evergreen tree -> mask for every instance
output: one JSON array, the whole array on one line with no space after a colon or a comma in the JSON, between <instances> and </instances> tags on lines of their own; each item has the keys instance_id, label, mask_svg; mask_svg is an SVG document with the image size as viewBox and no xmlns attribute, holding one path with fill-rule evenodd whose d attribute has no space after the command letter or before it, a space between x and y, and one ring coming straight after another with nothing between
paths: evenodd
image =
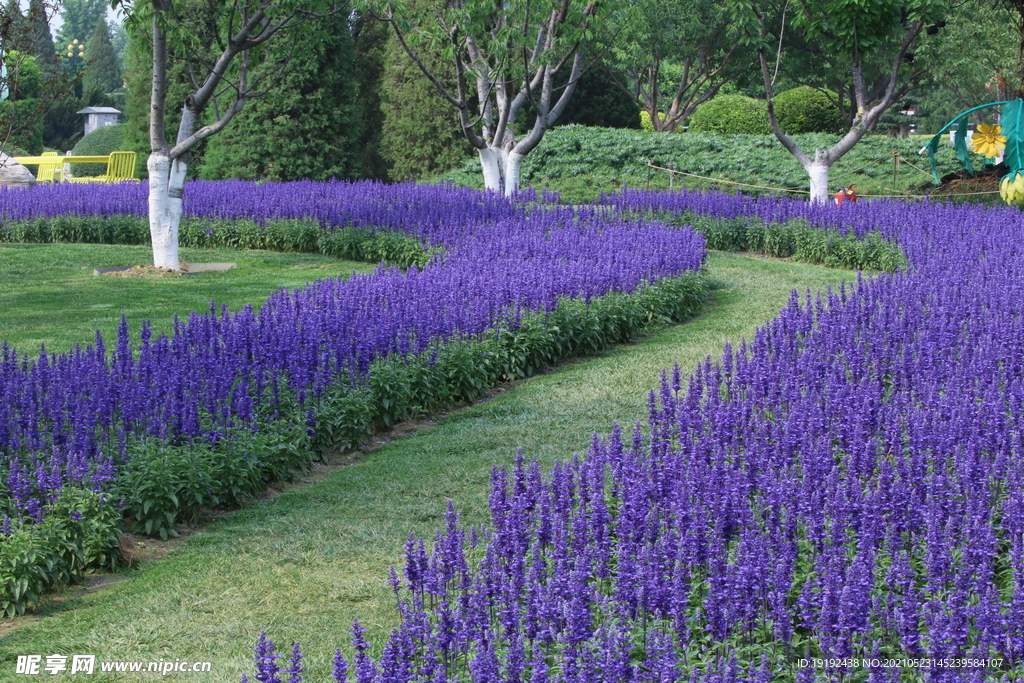
<instances>
[{"instance_id":1,"label":"evergreen tree","mask_svg":"<svg viewBox=\"0 0 1024 683\"><path fill-rule=\"evenodd\" d=\"M640 108L631 98L618 88L607 74L595 66L581 75L574 94L555 125L575 124L598 127L640 129ZM532 120L534 109L528 105L523 109L526 113L521 120L528 122Z\"/></svg>"},{"instance_id":2,"label":"evergreen tree","mask_svg":"<svg viewBox=\"0 0 1024 683\"><path fill-rule=\"evenodd\" d=\"M63 0L61 12L62 25L57 35L57 44L64 50L75 38L81 43L85 43L93 33L98 21L105 15L105 11L108 4L106 0Z\"/></svg>"},{"instance_id":3,"label":"evergreen tree","mask_svg":"<svg viewBox=\"0 0 1024 683\"><path fill-rule=\"evenodd\" d=\"M393 32L389 36L384 55L384 72L381 91L382 109L384 116L382 143L384 155L391 164L391 179L398 181L422 178L442 173L462 163L474 151L463 135L458 120L458 114L408 56ZM435 74L447 74L451 72L439 51L431 51L425 45L420 47L420 54L428 68ZM455 83L444 83L449 92L456 92Z\"/></svg>"},{"instance_id":4,"label":"evergreen tree","mask_svg":"<svg viewBox=\"0 0 1024 683\"><path fill-rule=\"evenodd\" d=\"M109 31L105 19L102 15L98 21L94 31L85 48L85 58L87 63L83 81L83 89L88 92L93 90L103 93L110 93L122 86L120 69L111 43Z\"/></svg>"},{"instance_id":5,"label":"evergreen tree","mask_svg":"<svg viewBox=\"0 0 1024 683\"><path fill-rule=\"evenodd\" d=\"M265 94L249 102L222 133L210 139L201 176L207 179L239 178L284 181L306 178L317 179L361 177L362 158L357 144L360 134L354 72L355 48L347 14L339 13L315 20L311 31L321 31L328 37L321 42L303 44L292 53L291 46L279 44L259 67L256 75L271 79L280 73L280 81Z\"/></svg>"},{"instance_id":6,"label":"evergreen tree","mask_svg":"<svg viewBox=\"0 0 1024 683\"><path fill-rule=\"evenodd\" d=\"M361 133L357 146L361 154L361 175L365 178L384 180L389 179L389 164L382 152L383 117L380 94L384 63L384 54L389 32L388 25L367 14L358 14L353 24L355 44L355 82L357 94L356 103Z\"/></svg>"},{"instance_id":7,"label":"evergreen tree","mask_svg":"<svg viewBox=\"0 0 1024 683\"><path fill-rule=\"evenodd\" d=\"M122 24L118 23L108 24L110 31L110 39L118 64L118 68L123 72L126 66L127 54L128 34Z\"/></svg>"},{"instance_id":8,"label":"evergreen tree","mask_svg":"<svg viewBox=\"0 0 1024 683\"><path fill-rule=\"evenodd\" d=\"M2 36L3 43L0 47L4 52L11 49L18 49L24 47L28 30L28 23L20 8L20 0L9 0L3 9L3 23L7 25Z\"/></svg>"},{"instance_id":9,"label":"evergreen tree","mask_svg":"<svg viewBox=\"0 0 1024 683\"><path fill-rule=\"evenodd\" d=\"M53 72L59 69L53 38L50 31L47 7L43 0L30 0L27 16L27 20L31 45L29 53L37 58L39 66L44 72Z\"/></svg>"}]
</instances>

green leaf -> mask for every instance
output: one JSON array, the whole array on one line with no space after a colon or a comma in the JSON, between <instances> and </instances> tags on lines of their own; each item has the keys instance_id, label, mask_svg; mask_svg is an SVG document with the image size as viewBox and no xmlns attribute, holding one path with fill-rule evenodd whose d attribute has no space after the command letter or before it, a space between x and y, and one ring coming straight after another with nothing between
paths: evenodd
<instances>
[{"instance_id":1,"label":"green leaf","mask_svg":"<svg viewBox=\"0 0 1024 683\"><path fill-rule=\"evenodd\" d=\"M975 171L970 161L968 149L966 143L966 134L967 130L966 117L963 117L960 126L959 124L954 136L954 150L969 174L975 175Z\"/></svg>"},{"instance_id":2,"label":"green leaf","mask_svg":"<svg viewBox=\"0 0 1024 683\"><path fill-rule=\"evenodd\" d=\"M1004 107L1000 120L1002 127L1002 133L1007 139L1004 155L1004 162L1011 172L1024 171L1024 100L1017 99L1007 103Z\"/></svg>"}]
</instances>

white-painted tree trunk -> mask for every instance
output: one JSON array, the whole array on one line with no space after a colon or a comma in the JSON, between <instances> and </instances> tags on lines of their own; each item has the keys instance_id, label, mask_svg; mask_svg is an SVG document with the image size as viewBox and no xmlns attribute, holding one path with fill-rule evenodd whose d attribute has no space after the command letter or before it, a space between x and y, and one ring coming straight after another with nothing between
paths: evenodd
<instances>
[{"instance_id":1,"label":"white-painted tree trunk","mask_svg":"<svg viewBox=\"0 0 1024 683\"><path fill-rule=\"evenodd\" d=\"M829 173L830 165L827 161L817 160L805 166L810 182L810 203L815 204L824 203L830 201L829 182Z\"/></svg>"},{"instance_id":2,"label":"white-painted tree trunk","mask_svg":"<svg viewBox=\"0 0 1024 683\"><path fill-rule=\"evenodd\" d=\"M171 161L169 157L161 154L152 153L147 162L149 177L149 218L154 266L176 270L180 270L180 260L178 244L178 235L182 209L183 188L188 164L180 158Z\"/></svg>"},{"instance_id":3,"label":"white-painted tree trunk","mask_svg":"<svg viewBox=\"0 0 1024 683\"><path fill-rule=\"evenodd\" d=\"M504 176L505 183L504 188L505 196L510 197L514 195L519 189L519 182L521 166L525 155L519 154L515 152L509 152L506 157L506 162Z\"/></svg>"},{"instance_id":4,"label":"white-painted tree trunk","mask_svg":"<svg viewBox=\"0 0 1024 683\"><path fill-rule=\"evenodd\" d=\"M486 147L478 150L484 177L485 189L497 192L502 192L502 178L500 162L500 158L494 149Z\"/></svg>"},{"instance_id":5,"label":"white-painted tree trunk","mask_svg":"<svg viewBox=\"0 0 1024 683\"><path fill-rule=\"evenodd\" d=\"M506 196L511 196L519 191L519 184L522 162L526 155L513 152L506 152L503 148L487 147L478 150L484 177L485 188L492 191L501 192Z\"/></svg>"}]
</instances>

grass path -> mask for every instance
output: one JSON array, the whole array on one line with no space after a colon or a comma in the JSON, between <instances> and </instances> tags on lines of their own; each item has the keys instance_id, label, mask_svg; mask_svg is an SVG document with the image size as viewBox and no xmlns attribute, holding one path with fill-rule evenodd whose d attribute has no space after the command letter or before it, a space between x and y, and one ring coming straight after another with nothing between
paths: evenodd
<instances>
[{"instance_id":1,"label":"grass path","mask_svg":"<svg viewBox=\"0 0 1024 683\"><path fill-rule=\"evenodd\" d=\"M401 566L402 545L410 532L429 537L442 522L447 498L452 500L466 523L484 522L491 465L511 462L517 447L548 469L554 461L584 451L594 431L606 434L614 420L629 426L645 414L646 393L657 384L659 372L677 362L687 373L708 355L718 358L726 341L736 343L776 314L794 289L818 291L854 276L853 272L712 252L708 271L723 287L714 292L715 304L701 317L685 325L669 328L636 343L522 382L489 401L439 418L433 428L393 441L314 485L288 490L276 498L223 517L164 560L147 565L127 580L47 608L42 617L12 629L0 641L0 672L13 672L17 654L95 654L99 660L212 661L211 674L173 674L173 681L236 682L241 671L251 671L249 656L259 629L265 629L282 648L300 640L310 681L326 680L334 647L348 651L348 631L357 616L378 646L397 617L386 581L388 565ZM154 674L92 676L95 681L154 680Z\"/></svg>"}]
</instances>

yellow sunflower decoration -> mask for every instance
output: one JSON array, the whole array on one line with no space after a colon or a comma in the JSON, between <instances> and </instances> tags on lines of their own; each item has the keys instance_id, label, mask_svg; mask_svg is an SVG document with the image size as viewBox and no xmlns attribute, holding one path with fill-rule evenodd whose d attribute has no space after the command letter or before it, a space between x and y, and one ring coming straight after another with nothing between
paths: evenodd
<instances>
[{"instance_id":1,"label":"yellow sunflower decoration","mask_svg":"<svg viewBox=\"0 0 1024 683\"><path fill-rule=\"evenodd\" d=\"M1002 127L998 125L979 124L970 141L970 146L972 151L985 157L996 157L1004 151L1007 140L1006 136L1002 135Z\"/></svg>"}]
</instances>

